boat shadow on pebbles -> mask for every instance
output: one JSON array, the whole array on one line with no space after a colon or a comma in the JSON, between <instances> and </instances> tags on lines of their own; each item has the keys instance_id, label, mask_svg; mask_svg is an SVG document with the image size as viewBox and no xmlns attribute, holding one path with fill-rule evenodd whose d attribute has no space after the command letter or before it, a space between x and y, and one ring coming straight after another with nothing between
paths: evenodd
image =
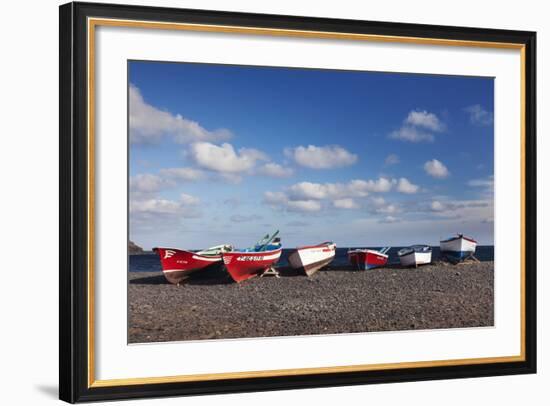
<instances>
[{"instance_id":1,"label":"boat shadow on pebbles","mask_svg":"<svg viewBox=\"0 0 550 406\"><path fill-rule=\"evenodd\" d=\"M131 284L150 285L162 285L168 283L166 279L162 273L159 273L161 274L150 276L152 275L142 276L144 277L139 277L129 280L130 285Z\"/></svg>"},{"instance_id":2,"label":"boat shadow on pebbles","mask_svg":"<svg viewBox=\"0 0 550 406\"><path fill-rule=\"evenodd\" d=\"M293 269L292 267L288 266L283 266L281 267L277 267L275 268L279 274L280 277L296 277L305 276L303 269Z\"/></svg>"},{"instance_id":3,"label":"boat shadow on pebbles","mask_svg":"<svg viewBox=\"0 0 550 406\"><path fill-rule=\"evenodd\" d=\"M207 269L193 274L185 280L181 282L180 286L187 285L221 285L232 284L233 282L228 274L224 270L218 269ZM170 285L177 286L170 283L162 273L155 275L149 275L132 279L128 282L132 284L151 285Z\"/></svg>"},{"instance_id":4,"label":"boat shadow on pebbles","mask_svg":"<svg viewBox=\"0 0 550 406\"><path fill-rule=\"evenodd\" d=\"M234 284L234 282L226 271L219 270L215 271L204 272L200 274L193 275L188 279L183 282L182 281L182 285L229 285Z\"/></svg>"},{"instance_id":5,"label":"boat shadow on pebbles","mask_svg":"<svg viewBox=\"0 0 550 406\"><path fill-rule=\"evenodd\" d=\"M389 263L381 267L375 268L368 270L358 270L354 265L348 265L326 266L310 277L307 277L302 269L294 269L289 266L283 266L276 268L281 278L291 278L296 277L300 278L313 279L321 273L335 273L348 272L351 274L358 273L379 272L385 270L389 271L423 269L433 271L448 269L451 270L457 266L471 264L475 263L475 260L466 260L456 264L439 259L429 264L422 265L417 268L403 266L399 263ZM181 285L231 285L236 284L224 269L205 269L205 270L195 273L181 283ZM129 281L130 284L147 285L171 285L162 273L152 275L150 274L134 278ZM242 283L252 282L260 279L259 274L258 276ZM273 279L271 278L261 278L264 279Z\"/></svg>"},{"instance_id":6,"label":"boat shadow on pebbles","mask_svg":"<svg viewBox=\"0 0 550 406\"><path fill-rule=\"evenodd\" d=\"M318 271L319 272L358 272L357 268L353 265L340 265L332 266L328 265L330 266L325 267Z\"/></svg>"},{"instance_id":7,"label":"boat shadow on pebbles","mask_svg":"<svg viewBox=\"0 0 550 406\"><path fill-rule=\"evenodd\" d=\"M284 278L289 277L299 277L308 278L303 269L304 268L299 268L295 269L289 266L283 266L276 269L279 274L279 276ZM309 277L310 278L315 278L316 275L320 273L331 272L357 272L356 268L350 265L343 265L331 266L329 265L322 268Z\"/></svg>"}]
</instances>

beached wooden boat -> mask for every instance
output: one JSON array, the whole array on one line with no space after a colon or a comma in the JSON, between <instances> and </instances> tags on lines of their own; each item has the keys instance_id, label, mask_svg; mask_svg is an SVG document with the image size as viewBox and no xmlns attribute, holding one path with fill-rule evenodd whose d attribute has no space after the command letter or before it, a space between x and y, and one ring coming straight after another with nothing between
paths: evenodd
<instances>
[{"instance_id":1,"label":"beached wooden boat","mask_svg":"<svg viewBox=\"0 0 550 406\"><path fill-rule=\"evenodd\" d=\"M336 251L336 245L332 242L325 242L317 245L297 247L295 251L289 256L289 262L291 267L295 269L300 269L304 271L307 276L312 276L317 271L330 263L334 259Z\"/></svg>"},{"instance_id":2,"label":"beached wooden boat","mask_svg":"<svg viewBox=\"0 0 550 406\"><path fill-rule=\"evenodd\" d=\"M416 267L420 265L427 264L431 263L432 253L432 249L427 245L415 245L399 250L397 254L400 260L401 265L405 267L414 266Z\"/></svg>"},{"instance_id":3,"label":"beached wooden boat","mask_svg":"<svg viewBox=\"0 0 550 406\"><path fill-rule=\"evenodd\" d=\"M281 255L282 251L280 240L277 236L279 231L270 236L268 235L258 242L252 247L244 249L238 249L228 252L222 254L223 262L228 273L235 282L240 282L259 275L268 270L278 261Z\"/></svg>"},{"instance_id":4,"label":"beached wooden boat","mask_svg":"<svg viewBox=\"0 0 550 406\"><path fill-rule=\"evenodd\" d=\"M222 266L222 253L231 251L233 249L231 245L226 244L209 248L205 250L196 252L169 248L158 247L153 249L159 256L163 273L167 280L174 284L178 284L188 278L192 273L209 268L218 267Z\"/></svg>"},{"instance_id":5,"label":"beached wooden boat","mask_svg":"<svg viewBox=\"0 0 550 406\"><path fill-rule=\"evenodd\" d=\"M381 250L365 249L354 249L348 251L348 256L350 263L360 270L370 269L383 266L387 264L388 258L387 253L391 247L385 247Z\"/></svg>"},{"instance_id":6,"label":"beached wooden boat","mask_svg":"<svg viewBox=\"0 0 550 406\"><path fill-rule=\"evenodd\" d=\"M466 237L462 234L457 234L457 236L449 238L445 240L440 241L440 248L441 256L448 259L452 261L461 261L467 258L472 257L476 250L477 242L473 238Z\"/></svg>"}]
</instances>

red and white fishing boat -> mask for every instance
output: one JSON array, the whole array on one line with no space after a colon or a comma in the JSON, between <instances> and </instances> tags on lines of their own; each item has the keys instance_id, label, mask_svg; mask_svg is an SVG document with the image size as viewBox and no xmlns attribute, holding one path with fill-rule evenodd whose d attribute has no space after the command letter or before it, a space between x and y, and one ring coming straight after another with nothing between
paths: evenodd
<instances>
[{"instance_id":1,"label":"red and white fishing boat","mask_svg":"<svg viewBox=\"0 0 550 406\"><path fill-rule=\"evenodd\" d=\"M307 276L312 276L317 271L330 263L334 259L336 251L336 245L332 242L325 242L317 245L298 247L296 249L289 257L289 262L292 268L297 269L301 269L305 272Z\"/></svg>"},{"instance_id":2,"label":"red and white fishing boat","mask_svg":"<svg viewBox=\"0 0 550 406\"><path fill-rule=\"evenodd\" d=\"M373 269L371 268L380 267L386 265L388 260L388 256L387 253L391 247L385 247L380 250L364 249L356 249L348 251L348 256L350 263L360 270Z\"/></svg>"},{"instance_id":3,"label":"red and white fishing boat","mask_svg":"<svg viewBox=\"0 0 550 406\"><path fill-rule=\"evenodd\" d=\"M231 245L218 245L199 252L188 251L171 248L153 248L153 251L159 255L163 272L167 280L174 284L178 284L188 278L191 273L209 268L218 267L222 266L222 253L229 252L233 249Z\"/></svg>"},{"instance_id":4,"label":"red and white fishing boat","mask_svg":"<svg viewBox=\"0 0 550 406\"><path fill-rule=\"evenodd\" d=\"M235 282L240 282L256 276L270 269L280 258L282 250L280 239L276 238L278 231L271 236L268 235L263 239L250 248L228 252L222 254L224 265L229 274Z\"/></svg>"}]
</instances>

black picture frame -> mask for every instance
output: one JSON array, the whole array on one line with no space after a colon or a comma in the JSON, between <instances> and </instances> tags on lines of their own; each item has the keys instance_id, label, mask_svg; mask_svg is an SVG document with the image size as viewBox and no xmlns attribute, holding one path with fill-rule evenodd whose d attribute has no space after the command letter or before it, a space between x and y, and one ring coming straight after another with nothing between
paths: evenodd
<instances>
[{"instance_id":1,"label":"black picture frame","mask_svg":"<svg viewBox=\"0 0 550 406\"><path fill-rule=\"evenodd\" d=\"M152 397L227 393L428 380L536 373L536 32L455 27L273 15L89 3L70 3L60 6L59 46L60 52L60 99L59 112L60 134L60 203L59 208L60 226L59 314L60 318L59 367L59 398L68 402L75 402ZM525 164L524 207L525 248L524 309L524 359L519 361L481 364L421 367L355 372L316 373L301 375L212 380L206 381L154 383L95 387L90 385L88 373L89 362L88 343L89 338L87 306L90 292L87 279L88 255L88 221L87 212L90 201L87 185L87 128L88 124L87 93L87 21L89 17L217 25L388 36L519 44L525 54L524 79L524 132Z\"/></svg>"}]
</instances>

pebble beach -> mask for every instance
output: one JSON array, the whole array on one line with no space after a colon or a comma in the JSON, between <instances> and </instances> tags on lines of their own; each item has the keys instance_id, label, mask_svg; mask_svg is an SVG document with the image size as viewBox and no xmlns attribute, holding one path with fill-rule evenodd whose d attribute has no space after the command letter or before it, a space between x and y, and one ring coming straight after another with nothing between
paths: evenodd
<instances>
[{"instance_id":1,"label":"pebble beach","mask_svg":"<svg viewBox=\"0 0 550 406\"><path fill-rule=\"evenodd\" d=\"M257 277L239 284L232 282L223 270L210 271L195 275L179 286L168 283L161 272L130 272L128 293L129 307L128 343L139 343L194 340L309 335L425 329L458 328L492 326L494 322L494 262L469 262L453 265L443 261L416 268L402 268L397 265L363 271L343 267L322 269L309 278L299 272L284 268L280 270L281 277Z\"/></svg>"}]
</instances>

